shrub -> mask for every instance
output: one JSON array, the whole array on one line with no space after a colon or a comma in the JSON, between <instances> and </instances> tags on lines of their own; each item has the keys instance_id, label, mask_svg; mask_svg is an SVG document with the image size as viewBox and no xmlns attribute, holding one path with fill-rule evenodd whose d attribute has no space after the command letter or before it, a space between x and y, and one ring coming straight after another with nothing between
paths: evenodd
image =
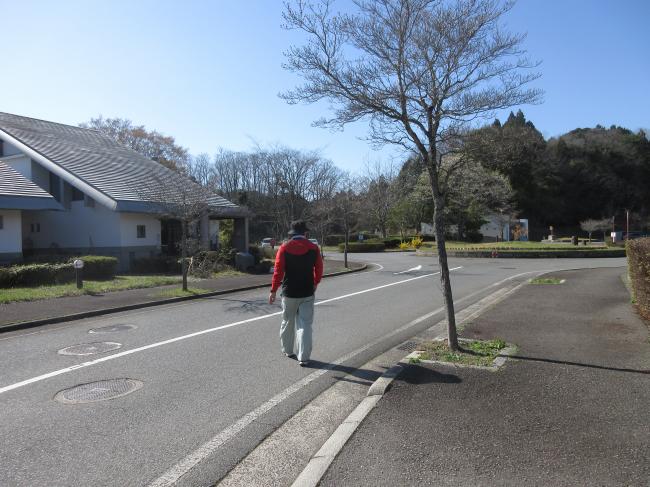
<instances>
[{"instance_id":1,"label":"shrub","mask_svg":"<svg viewBox=\"0 0 650 487\"><path fill-rule=\"evenodd\" d=\"M31 264L3 268L0 272L0 287L6 288L13 287L34 287L44 285L62 284L74 281L75 275L72 265L68 264Z\"/></svg>"},{"instance_id":2,"label":"shrub","mask_svg":"<svg viewBox=\"0 0 650 487\"><path fill-rule=\"evenodd\" d=\"M634 299L641 315L646 319L650 319L650 238L642 238L634 240L627 240L627 252L629 271L629 275Z\"/></svg>"},{"instance_id":3,"label":"shrub","mask_svg":"<svg viewBox=\"0 0 650 487\"><path fill-rule=\"evenodd\" d=\"M401 239L399 238L386 238L381 241L383 242L386 249L390 249L397 248L399 247L401 243Z\"/></svg>"},{"instance_id":4,"label":"shrub","mask_svg":"<svg viewBox=\"0 0 650 487\"><path fill-rule=\"evenodd\" d=\"M335 234L331 235L329 235L325 236L324 241L324 245L332 246L334 245L338 245L345 242L345 235Z\"/></svg>"},{"instance_id":5,"label":"shrub","mask_svg":"<svg viewBox=\"0 0 650 487\"><path fill-rule=\"evenodd\" d=\"M73 260L80 259L84 262L83 273L83 279L109 280L114 278L117 270L118 263L118 259L114 257L104 256L87 255L68 259L68 263L72 264Z\"/></svg>"},{"instance_id":6,"label":"shrub","mask_svg":"<svg viewBox=\"0 0 650 487\"><path fill-rule=\"evenodd\" d=\"M142 274L181 274L181 265L180 260L172 257L162 256L139 258L134 260L131 269L131 273Z\"/></svg>"},{"instance_id":7,"label":"shrub","mask_svg":"<svg viewBox=\"0 0 650 487\"><path fill-rule=\"evenodd\" d=\"M421 247L423 242L422 237L421 239L418 235L417 237L413 237L413 238L410 243L410 245L412 248L417 249Z\"/></svg>"},{"instance_id":8,"label":"shrub","mask_svg":"<svg viewBox=\"0 0 650 487\"><path fill-rule=\"evenodd\" d=\"M348 245L348 252L379 252L384 251L385 247L383 242L350 242ZM345 243L338 245L339 251L344 251Z\"/></svg>"},{"instance_id":9,"label":"shrub","mask_svg":"<svg viewBox=\"0 0 650 487\"><path fill-rule=\"evenodd\" d=\"M223 271L231 267L230 254L229 252L216 251L200 251L191 258L189 272L193 275L200 277L210 277L213 273Z\"/></svg>"},{"instance_id":10,"label":"shrub","mask_svg":"<svg viewBox=\"0 0 650 487\"><path fill-rule=\"evenodd\" d=\"M411 248L411 246L409 242L400 242L399 247L402 250L407 250Z\"/></svg>"}]
</instances>

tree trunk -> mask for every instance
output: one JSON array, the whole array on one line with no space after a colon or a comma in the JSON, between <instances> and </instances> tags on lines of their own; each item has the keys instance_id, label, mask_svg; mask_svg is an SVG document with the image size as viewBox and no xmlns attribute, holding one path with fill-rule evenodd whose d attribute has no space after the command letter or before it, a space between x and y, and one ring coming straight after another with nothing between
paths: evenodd
<instances>
[{"instance_id":1,"label":"tree trunk","mask_svg":"<svg viewBox=\"0 0 650 487\"><path fill-rule=\"evenodd\" d=\"M188 291L187 280L187 226L185 220L181 220L182 234L181 247L182 245L181 254L182 278L182 291Z\"/></svg>"},{"instance_id":2,"label":"tree trunk","mask_svg":"<svg viewBox=\"0 0 650 487\"><path fill-rule=\"evenodd\" d=\"M438 254L438 260L440 268L440 278L445 304L447 315L448 345L450 349L456 351L459 349L455 317L455 313L446 250L445 246L444 221L443 211L445 202L443 197L433 188L436 195L434 203L434 230Z\"/></svg>"}]
</instances>

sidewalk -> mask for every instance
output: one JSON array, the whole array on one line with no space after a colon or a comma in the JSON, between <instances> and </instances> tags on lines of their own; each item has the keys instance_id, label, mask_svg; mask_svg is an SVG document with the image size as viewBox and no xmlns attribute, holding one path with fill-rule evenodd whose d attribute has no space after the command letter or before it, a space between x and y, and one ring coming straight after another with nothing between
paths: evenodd
<instances>
[{"instance_id":1,"label":"sidewalk","mask_svg":"<svg viewBox=\"0 0 650 487\"><path fill-rule=\"evenodd\" d=\"M56 298L45 300L0 304L0 329L11 327L15 324L45 320L60 320L71 315L100 312L111 310L118 311L122 308L131 309L156 303L170 303L188 298L163 298L159 295L164 291L170 289L178 289L180 284L173 285L113 292L96 295L88 295ZM191 282L190 286L194 288L200 288L219 293L234 292L253 288L270 286L271 280L271 275L258 275L249 274L224 277ZM325 260L324 271L324 277L346 272L342 262L334 260ZM365 267L362 263L349 263L352 270L359 270Z\"/></svg>"},{"instance_id":2,"label":"sidewalk","mask_svg":"<svg viewBox=\"0 0 650 487\"><path fill-rule=\"evenodd\" d=\"M530 485L548 486L604 485L648 486L650 477L650 345L648 327L633 313L628 292L621 281L622 268L557 272L551 275L567 280L561 285L528 285L475 320L461 335L470 338L502 338L519 346L515 360L509 360L499 372L449 366L410 365L357 430L321 480L320 486L415 485L457 486Z\"/></svg>"}]
</instances>

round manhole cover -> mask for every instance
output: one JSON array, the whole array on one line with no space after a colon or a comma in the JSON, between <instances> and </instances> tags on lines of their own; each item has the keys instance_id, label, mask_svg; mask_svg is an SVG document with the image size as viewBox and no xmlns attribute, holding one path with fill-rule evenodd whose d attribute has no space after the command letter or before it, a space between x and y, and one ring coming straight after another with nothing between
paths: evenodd
<instances>
[{"instance_id":1,"label":"round manhole cover","mask_svg":"<svg viewBox=\"0 0 650 487\"><path fill-rule=\"evenodd\" d=\"M111 333L131 330L137 327L133 325L121 324L117 324L115 325L111 325L93 329L89 330L89 333Z\"/></svg>"},{"instance_id":2,"label":"round manhole cover","mask_svg":"<svg viewBox=\"0 0 650 487\"><path fill-rule=\"evenodd\" d=\"M78 344L61 349L57 353L62 355L81 356L85 356L108 352L119 349L122 345L116 342L94 342L92 343Z\"/></svg>"},{"instance_id":3,"label":"round manhole cover","mask_svg":"<svg viewBox=\"0 0 650 487\"><path fill-rule=\"evenodd\" d=\"M60 391L55 395L54 399L62 403L69 404L74 404L95 402L112 399L126 395L139 389L143 386L143 382L134 379L126 378L119 378L117 379L104 380L80 385Z\"/></svg>"}]
</instances>

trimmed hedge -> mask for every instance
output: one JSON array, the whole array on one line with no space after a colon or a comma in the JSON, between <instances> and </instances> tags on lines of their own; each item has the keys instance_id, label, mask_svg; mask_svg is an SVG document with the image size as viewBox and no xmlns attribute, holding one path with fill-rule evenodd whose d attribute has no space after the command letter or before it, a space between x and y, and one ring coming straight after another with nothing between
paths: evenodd
<instances>
[{"instance_id":1,"label":"trimmed hedge","mask_svg":"<svg viewBox=\"0 0 650 487\"><path fill-rule=\"evenodd\" d=\"M114 257L87 255L69 259L69 263L72 263L75 259L80 259L84 262L83 275L83 279L102 280L109 280L114 278L118 267L118 259Z\"/></svg>"},{"instance_id":2,"label":"trimmed hedge","mask_svg":"<svg viewBox=\"0 0 650 487\"><path fill-rule=\"evenodd\" d=\"M71 282L75 280L75 276L74 269L71 264L32 264L28 265L13 266L6 268L0 268L0 288L23 287L32 287L44 285L62 284Z\"/></svg>"},{"instance_id":3,"label":"trimmed hedge","mask_svg":"<svg viewBox=\"0 0 650 487\"><path fill-rule=\"evenodd\" d=\"M650 319L650 238L639 238L641 239L629 240L627 243L627 251L630 281L635 302L640 314L646 319Z\"/></svg>"},{"instance_id":4,"label":"trimmed hedge","mask_svg":"<svg viewBox=\"0 0 650 487\"><path fill-rule=\"evenodd\" d=\"M354 252L358 253L365 252L381 252L385 250L385 246L383 242L350 242L348 245L348 252ZM342 253L345 249L345 243L337 245L339 249Z\"/></svg>"},{"instance_id":5,"label":"trimmed hedge","mask_svg":"<svg viewBox=\"0 0 650 487\"><path fill-rule=\"evenodd\" d=\"M39 286L69 283L75 281L75 273L72 263L76 258L71 258L65 263L42 263L12 266L13 267L0 268L0 288L23 287L35 287ZM78 257L84 261L83 279L96 279L101 280L114 278L118 263L117 259L113 257L97 256L84 256Z\"/></svg>"}]
</instances>

